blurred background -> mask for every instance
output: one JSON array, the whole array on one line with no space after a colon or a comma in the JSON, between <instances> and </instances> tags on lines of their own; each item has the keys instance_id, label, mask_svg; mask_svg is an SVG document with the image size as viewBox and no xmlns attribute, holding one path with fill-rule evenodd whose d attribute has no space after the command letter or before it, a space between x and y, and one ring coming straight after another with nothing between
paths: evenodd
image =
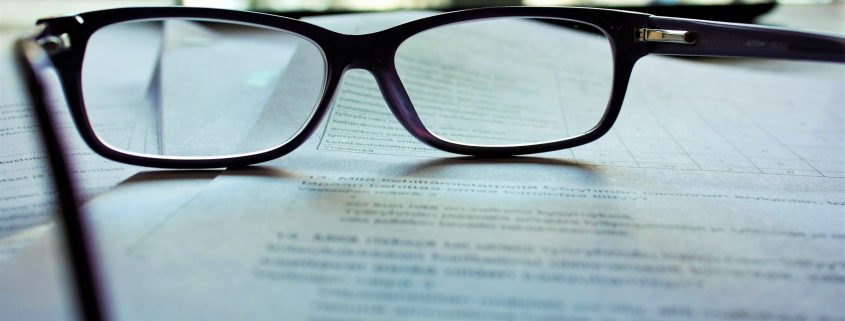
<instances>
[{"instance_id":1,"label":"blurred background","mask_svg":"<svg viewBox=\"0 0 845 321\"><path fill-rule=\"evenodd\" d=\"M617 0L376 0L372 1L350 0L78 0L72 1L50 0L0 0L0 28L31 25L37 18L113 7L177 5L212 7L280 13L295 17L319 14L397 10L452 10L486 6L528 5L537 6L580 6L617 8L662 15L739 22L761 22L771 24L783 24L803 28L830 31L831 26L838 27L831 31L845 31L842 0ZM786 18L779 18L779 11L784 5L789 9ZM819 6L827 8L819 11Z\"/></svg>"}]
</instances>

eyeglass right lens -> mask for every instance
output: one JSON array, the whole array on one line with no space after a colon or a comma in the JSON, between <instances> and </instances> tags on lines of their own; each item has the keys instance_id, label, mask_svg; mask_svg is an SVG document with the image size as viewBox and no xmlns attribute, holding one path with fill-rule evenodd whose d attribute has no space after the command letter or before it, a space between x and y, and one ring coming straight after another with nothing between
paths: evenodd
<instances>
[{"instance_id":1,"label":"eyeglass right lens","mask_svg":"<svg viewBox=\"0 0 845 321\"><path fill-rule=\"evenodd\" d=\"M498 18L452 24L425 31L411 37L401 44L395 55L396 69L416 111L425 127L436 136L455 143L478 146L502 146L529 145L572 138L588 132L599 124L605 112L613 81L613 55L609 40L597 28L583 23L554 19Z\"/></svg>"},{"instance_id":2,"label":"eyeglass right lens","mask_svg":"<svg viewBox=\"0 0 845 321\"><path fill-rule=\"evenodd\" d=\"M82 71L82 88L87 115L92 128L101 141L117 150L155 157L220 157L256 153L281 146L295 136L311 117L322 94L326 76L324 57L321 50L309 40L291 32L248 25L197 20L165 19L125 22L107 26L95 32L87 44Z\"/></svg>"}]
</instances>

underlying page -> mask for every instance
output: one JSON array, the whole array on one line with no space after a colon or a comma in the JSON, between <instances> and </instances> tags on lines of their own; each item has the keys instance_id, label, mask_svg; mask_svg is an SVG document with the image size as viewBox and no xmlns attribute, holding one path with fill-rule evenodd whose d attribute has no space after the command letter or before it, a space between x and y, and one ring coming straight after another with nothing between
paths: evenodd
<instances>
[{"instance_id":1,"label":"underlying page","mask_svg":"<svg viewBox=\"0 0 845 321\"><path fill-rule=\"evenodd\" d=\"M845 179L845 123L841 112L845 102L845 68L831 65L805 65L838 70L839 77L830 81L751 71L712 61L649 57L637 64L621 117L614 129L599 141L578 148L526 157L483 159L459 157L431 149L412 139L390 115L372 78L361 70L347 73L331 111L317 135L292 154L260 166L226 171L190 202L169 213L157 224L129 233L118 212L121 199L135 197L119 188L87 206L95 217L116 311L121 320L245 319L268 320L845 320L840 304L845 298ZM377 15L315 20L325 25L354 29L356 24L404 19L408 16Z\"/></svg>"},{"instance_id":2,"label":"underlying page","mask_svg":"<svg viewBox=\"0 0 845 321\"><path fill-rule=\"evenodd\" d=\"M0 55L0 261L15 253L32 239L41 236L44 229L34 228L49 222L55 194L49 192L49 176L43 152L38 148L40 139L24 87L18 76L13 60L11 46L16 33L4 31L0 33L1 52ZM49 83L52 95L50 99L56 107L55 112L60 124L60 131L70 147L69 152L76 163L76 173L81 182L81 192L86 199L107 190L126 178L137 172L137 168L109 161L93 153L81 140L69 116L57 81L54 76Z\"/></svg>"}]
</instances>

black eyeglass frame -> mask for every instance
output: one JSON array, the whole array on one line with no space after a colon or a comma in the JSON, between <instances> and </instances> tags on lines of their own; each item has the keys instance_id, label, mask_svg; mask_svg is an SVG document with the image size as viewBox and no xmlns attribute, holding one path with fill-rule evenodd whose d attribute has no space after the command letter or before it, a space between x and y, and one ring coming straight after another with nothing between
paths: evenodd
<instances>
[{"instance_id":1,"label":"black eyeglass frame","mask_svg":"<svg viewBox=\"0 0 845 321\"><path fill-rule=\"evenodd\" d=\"M268 161L283 156L301 145L317 128L330 106L343 73L351 68L362 68L372 73L391 111L400 123L415 137L429 146L452 153L489 157L497 157L545 152L569 148L592 142L607 133L619 115L633 67L637 60L649 54L767 58L834 62L845 63L845 38L827 35L758 26L655 16L640 13L605 9L558 7L498 7L474 9L445 13L413 21L375 33L359 35L345 35L294 19L269 14L206 8L180 7L144 7L111 9L40 20L44 31L35 39L46 48L56 69L74 122L85 142L97 153L111 160L141 166L167 168L208 168L242 166ZM134 154L113 149L97 138L87 116L81 85L82 66L86 45L91 35L103 27L123 21L175 18L213 20L261 26L295 33L313 42L323 52L327 66L323 93L312 116L297 134L281 146L261 152L213 158L173 157ZM609 41L613 56L613 75L612 88L603 117L595 127L582 135L551 142L517 146L476 146L459 144L440 138L428 131L416 113L412 103L399 78L394 63L395 52L405 39L424 31L449 24L492 18L523 18L556 19L586 24L599 29ZM670 40L663 37L676 36Z\"/></svg>"}]
</instances>

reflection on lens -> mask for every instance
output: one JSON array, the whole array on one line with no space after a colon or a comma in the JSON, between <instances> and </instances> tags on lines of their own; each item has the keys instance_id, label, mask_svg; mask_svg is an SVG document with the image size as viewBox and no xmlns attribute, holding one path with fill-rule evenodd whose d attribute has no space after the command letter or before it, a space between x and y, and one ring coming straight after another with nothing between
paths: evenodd
<instances>
[{"instance_id":1,"label":"reflection on lens","mask_svg":"<svg viewBox=\"0 0 845 321\"><path fill-rule=\"evenodd\" d=\"M312 114L323 90L326 74L323 53L313 43L293 33L252 26L204 21L171 19L152 21L135 21L106 26L93 34L87 46L82 70L82 86L87 115L96 135L105 143L119 150L147 155L175 157L183 156L214 157L253 153L277 147L285 143L300 131Z\"/></svg>"},{"instance_id":2,"label":"reflection on lens","mask_svg":"<svg viewBox=\"0 0 845 321\"><path fill-rule=\"evenodd\" d=\"M494 146L525 145L560 140L581 135L595 127L603 117L612 86L613 59L610 43L601 31L589 25L561 20L501 18L453 24L426 31L407 39L398 49L395 57L396 69L419 117L427 129L440 138L461 144Z\"/></svg>"}]
</instances>

